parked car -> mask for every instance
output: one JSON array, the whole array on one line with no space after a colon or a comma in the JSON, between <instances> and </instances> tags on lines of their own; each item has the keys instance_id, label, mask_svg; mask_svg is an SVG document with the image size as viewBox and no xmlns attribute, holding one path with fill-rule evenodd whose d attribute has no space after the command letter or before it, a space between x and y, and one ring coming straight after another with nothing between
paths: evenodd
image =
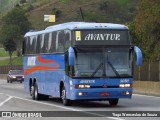
<instances>
[{"instance_id":1,"label":"parked car","mask_svg":"<svg viewBox=\"0 0 160 120\"><path fill-rule=\"evenodd\" d=\"M8 72L7 79L7 83L10 83L18 81L18 82L22 83L24 80L24 75L22 70L11 70Z\"/></svg>"}]
</instances>

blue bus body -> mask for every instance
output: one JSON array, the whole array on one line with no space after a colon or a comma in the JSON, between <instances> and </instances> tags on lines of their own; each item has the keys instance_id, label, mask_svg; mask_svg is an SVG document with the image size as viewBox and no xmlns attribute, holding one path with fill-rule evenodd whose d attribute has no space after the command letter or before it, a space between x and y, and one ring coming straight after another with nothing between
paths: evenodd
<instances>
[{"instance_id":1,"label":"blue bus body","mask_svg":"<svg viewBox=\"0 0 160 120\"><path fill-rule=\"evenodd\" d=\"M40 96L49 96L61 98L64 100L64 105L70 105L71 101L76 100L109 100L111 105L116 105L119 98L131 98L133 90L132 86L133 82L133 75L132 56L131 51L135 50L137 57L137 65L142 65L142 55L140 49L137 47L133 47L128 37L123 36L127 33L122 33L117 30L129 30L126 26L117 24L97 23L71 22L49 27L45 30L41 31L30 32L26 33L23 48L24 55L23 62L23 67L25 76L24 83L25 90L30 93L33 99L38 99L37 94ZM62 41L61 43L55 42L56 46L55 45L55 49L61 49L56 52L41 52L44 44L47 37L51 40L45 44L51 48L53 46L51 45L53 38L54 34L52 32L66 30L68 31L63 33L69 33L71 42L65 42L64 45L70 44L63 50ZM119 32L112 34L112 32L108 32L108 35L103 33L103 31L97 32L96 30L115 30ZM113 63L114 59L118 60L118 55L122 60L124 57L124 65L118 65L123 62ZM55 40L58 41L62 35L58 32L55 36ZM113 41L121 41L120 34L123 38L122 43L113 43ZM75 69L76 64L80 71L80 75L75 73L79 71ZM37 51L37 47L40 41L38 41L39 39L42 41L39 48L38 47L39 51ZM79 38L85 40L79 42ZM102 41L102 43L95 43L98 41ZM105 46L105 39L108 42ZM69 52L70 47L73 53ZM74 38L77 39L73 42L72 42ZM93 42L90 45L90 41L95 41ZM31 36L35 36L33 40ZM33 49L30 51L27 49ZM94 31L90 34L93 29ZM51 38L47 36L52 36ZM48 49L45 50L49 51Z\"/></svg>"}]
</instances>

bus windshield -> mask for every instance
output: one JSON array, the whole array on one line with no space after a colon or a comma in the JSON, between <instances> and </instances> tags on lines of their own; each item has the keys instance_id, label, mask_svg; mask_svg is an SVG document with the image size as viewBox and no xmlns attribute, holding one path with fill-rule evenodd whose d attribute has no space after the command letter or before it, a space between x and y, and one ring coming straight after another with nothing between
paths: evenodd
<instances>
[{"instance_id":1,"label":"bus windshield","mask_svg":"<svg viewBox=\"0 0 160 120\"><path fill-rule=\"evenodd\" d=\"M105 55L106 59L105 60L106 64L105 68L106 70L106 75L110 77L128 77L132 76L132 61L131 57L132 58L129 50L131 49L125 48L107 48L109 49L105 49Z\"/></svg>"},{"instance_id":2,"label":"bus windshield","mask_svg":"<svg viewBox=\"0 0 160 120\"><path fill-rule=\"evenodd\" d=\"M129 48L76 48L76 64L74 68L75 73L75 77L131 77L132 75L132 62L131 55L129 51Z\"/></svg>"}]
</instances>

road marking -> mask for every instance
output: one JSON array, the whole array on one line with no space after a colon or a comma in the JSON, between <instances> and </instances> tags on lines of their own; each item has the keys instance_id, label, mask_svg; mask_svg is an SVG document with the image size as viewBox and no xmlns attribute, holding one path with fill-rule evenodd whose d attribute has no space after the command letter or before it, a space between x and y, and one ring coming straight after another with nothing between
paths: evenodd
<instances>
[{"instance_id":1,"label":"road marking","mask_svg":"<svg viewBox=\"0 0 160 120\"><path fill-rule=\"evenodd\" d=\"M139 94L134 94L132 95L138 96L142 96L149 97L160 98L160 97L156 96L143 95Z\"/></svg>"},{"instance_id":2,"label":"road marking","mask_svg":"<svg viewBox=\"0 0 160 120\"><path fill-rule=\"evenodd\" d=\"M42 102L38 101L30 100L23 98L15 96L10 96L12 95L4 94L8 96L12 97L9 99L14 98L21 99L22 100L32 102L46 105L51 106L52 106L64 109L74 111L78 111L93 115L98 115L96 116L108 118L116 120L124 120L126 119L122 119L114 117L107 117L104 115L94 113L81 110L72 108L65 107L58 105L47 103ZM3 94L5 93L0 93L1 94ZM93 110L93 112L94 112L94 111ZM106 112L107 112L107 111L106 110Z\"/></svg>"},{"instance_id":3,"label":"road marking","mask_svg":"<svg viewBox=\"0 0 160 120\"><path fill-rule=\"evenodd\" d=\"M39 101L29 100L24 98L13 96L12 97L23 100L31 102L33 102L46 105L51 106L58 107L63 109L67 109L73 111L81 111L81 110L70 108L65 107L53 104L41 102Z\"/></svg>"},{"instance_id":4,"label":"road marking","mask_svg":"<svg viewBox=\"0 0 160 120\"><path fill-rule=\"evenodd\" d=\"M122 119L114 117L106 117L108 118L116 120L124 120L126 119Z\"/></svg>"},{"instance_id":5,"label":"road marking","mask_svg":"<svg viewBox=\"0 0 160 120\"><path fill-rule=\"evenodd\" d=\"M0 103L0 107L10 100L10 99L14 98L11 96L10 95L7 99Z\"/></svg>"}]
</instances>

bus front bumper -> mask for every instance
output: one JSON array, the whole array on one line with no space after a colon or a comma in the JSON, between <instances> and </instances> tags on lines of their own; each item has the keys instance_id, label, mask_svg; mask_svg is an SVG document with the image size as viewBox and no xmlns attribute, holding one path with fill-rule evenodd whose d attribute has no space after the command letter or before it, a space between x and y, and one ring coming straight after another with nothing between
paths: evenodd
<instances>
[{"instance_id":1,"label":"bus front bumper","mask_svg":"<svg viewBox=\"0 0 160 120\"><path fill-rule=\"evenodd\" d=\"M132 88L104 88L100 89L75 89L72 91L70 91L70 97L67 99L74 100L104 100L116 98L131 98L132 96Z\"/></svg>"}]
</instances>

